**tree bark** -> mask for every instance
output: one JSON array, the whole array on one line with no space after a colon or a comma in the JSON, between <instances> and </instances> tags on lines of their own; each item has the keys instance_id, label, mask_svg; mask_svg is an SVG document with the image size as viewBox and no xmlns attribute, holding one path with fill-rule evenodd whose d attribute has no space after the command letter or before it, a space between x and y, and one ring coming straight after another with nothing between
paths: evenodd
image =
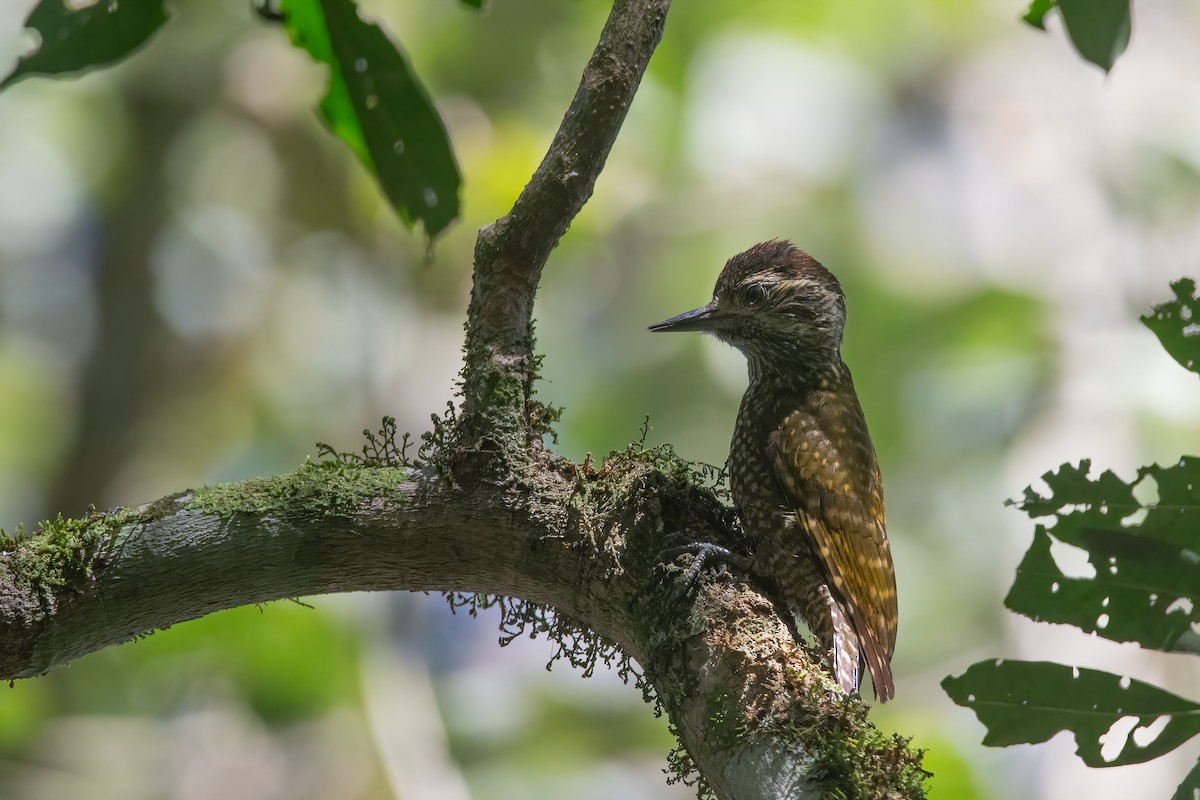
<instances>
[{"instance_id":1,"label":"tree bark","mask_svg":"<svg viewBox=\"0 0 1200 800\"><path fill-rule=\"evenodd\" d=\"M867 722L864 702L843 696L805 650L797 645L770 601L739 576L705 574L691 587L676 568L656 564L665 537L682 532L737 547L733 516L688 464L667 451L633 445L597 466L572 464L544 450L541 442L552 414L534 398L533 301L548 255L590 195L663 28L669 0L617 0L576 94L546 157L508 215L480 231L467 329L463 408L433 431L431 457L422 465L337 459L305 466L293 474L176 494L142 507L44 524L37 533L0 552L0 679L32 677L102 647L227 607L328 592L388 590L447 591L454 602L497 602L503 606L505 632L542 631L556 639L562 657L588 672L598 662L620 665L667 714L682 746L671 758L674 778L696 780L719 798L922 797L920 755Z\"/></svg>"}]
</instances>

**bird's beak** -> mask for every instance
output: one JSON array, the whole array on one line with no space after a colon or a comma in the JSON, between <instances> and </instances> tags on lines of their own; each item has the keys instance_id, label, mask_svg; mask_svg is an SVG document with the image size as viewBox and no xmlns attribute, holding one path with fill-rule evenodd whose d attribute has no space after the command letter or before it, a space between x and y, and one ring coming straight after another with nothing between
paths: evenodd
<instances>
[{"instance_id":1,"label":"bird's beak","mask_svg":"<svg viewBox=\"0 0 1200 800\"><path fill-rule=\"evenodd\" d=\"M722 317L714 303L678 315L650 326L649 330L653 332L703 331L708 331L714 329Z\"/></svg>"}]
</instances>

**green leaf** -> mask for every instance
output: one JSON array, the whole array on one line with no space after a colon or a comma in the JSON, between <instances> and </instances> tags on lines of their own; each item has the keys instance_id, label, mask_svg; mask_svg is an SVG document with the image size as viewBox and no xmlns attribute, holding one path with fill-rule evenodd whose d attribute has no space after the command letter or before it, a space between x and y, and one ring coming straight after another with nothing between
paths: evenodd
<instances>
[{"instance_id":1,"label":"green leaf","mask_svg":"<svg viewBox=\"0 0 1200 800\"><path fill-rule=\"evenodd\" d=\"M445 127L403 54L379 26L362 18L353 0L283 0L280 6L292 43L306 50L315 61L330 66L329 87L319 109L332 130L376 176L385 195L409 227L419 220L432 240L458 216L461 179Z\"/></svg>"},{"instance_id":2,"label":"green leaf","mask_svg":"<svg viewBox=\"0 0 1200 800\"><path fill-rule=\"evenodd\" d=\"M1113 766L1145 762L1170 751L1200 732L1200 706L1149 684L1105 672L1045 662L995 661L976 662L962 676L945 678L941 685L955 703L972 709L988 730L982 743L993 746L1044 742L1064 729L1074 734L1078 756L1090 767Z\"/></svg>"},{"instance_id":3,"label":"green leaf","mask_svg":"<svg viewBox=\"0 0 1200 800\"><path fill-rule=\"evenodd\" d=\"M483 0L460 0L463 5L477 9L483 9Z\"/></svg>"},{"instance_id":4,"label":"green leaf","mask_svg":"<svg viewBox=\"0 0 1200 800\"><path fill-rule=\"evenodd\" d=\"M1017 575L1004 604L1011 610L1038 621L1068 624L1117 642L1135 642L1146 648L1168 651L1200 653L1200 638L1191 625L1200 623L1200 559L1195 552L1128 533L1089 531L1086 552L1096 574L1092 577L1068 577L1059 568L1051 554L1051 536L1039 525L1033 543L1017 569Z\"/></svg>"},{"instance_id":5,"label":"green leaf","mask_svg":"<svg viewBox=\"0 0 1200 800\"><path fill-rule=\"evenodd\" d=\"M1081 56L1105 70L1110 71L1116 60L1125 50L1129 42L1131 29L1131 10L1129 0L1057 0L1070 39Z\"/></svg>"},{"instance_id":6,"label":"green leaf","mask_svg":"<svg viewBox=\"0 0 1200 800\"><path fill-rule=\"evenodd\" d=\"M1194 800L1200 793L1200 761L1195 765L1177 789L1171 800Z\"/></svg>"},{"instance_id":7,"label":"green leaf","mask_svg":"<svg viewBox=\"0 0 1200 800\"><path fill-rule=\"evenodd\" d=\"M1077 467L1067 464L1042 477L1051 490L1045 498L1029 487L1017 505L1033 517L1055 516L1054 527L1037 526L1033 543L1018 567L1016 578L1005 601L1007 608L1036 620L1068 624L1115 641L1133 641L1147 648L1178 652L1200 652L1200 637L1193 625L1200 626L1200 459L1187 456L1171 467L1151 466L1142 469L1130 484L1108 470L1093 480L1089 475L1090 462L1084 461ZM1066 575L1050 552L1054 541L1082 550L1091 568L1092 575ZM1136 495L1158 494L1155 502L1139 501Z\"/></svg>"},{"instance_id":8,"label":"green leaf","mask_svg":"<svg viewBox=\"0 0 1200 800\"><path fill-rule=\"evenodd\" d=\"M1091 459L1083 459L1077 467L1070 464L1062 464L1057 472L1051 471L1040 476L1050 489L1050 494L1046 496L1039 495L1032 487L1027 487L1022 498L1007 503L1017 507L1033 518L1058 514L1062 511L1062 516L1081 511L1101 513L1100 508L1113 505L1129 509L1128 514L1139 506L1130 487L1111 471L1105 471L1095 481L1089 477Z\"/></svg>"},{"instance_id":9,"label":"green leaf","mask_svg":"<svg viewBox=\"0 0 1200 800\"><path fill-rule=\"evenodd\" d=\"M1153 312L1139 319L1156 335L1166 351L1178 362L1188 370L1200 373L1200 301L1195 297L1196 285L1192 278L1184 278L1170 285L1176 296L1175 300L1155 306Z\"/></svg>"},{"instance_id":10,"label":"green leaf","mask_svg":"<svg viewBox=\"0 0 1200 800\"><path fill-rule=\"evenodd\" d=\"M161 0L102 0L86 7L73 9L67 7L65 0L42 0L25 21L25 27L36 31L41 41L36 51L22 57L15 68L0 84L0 89L6 88L27 75L53 75L75 72L112 63L125 57L147 41L154 32L166 21L168 16Z\"/></svg>"},{"instance_id":11,"label":"green leaf","mask_svg":"<svg viewBox=\"0 0 1200 800\"><path fill-rule=\"evenodd\" d=\"M1045 30L1044 19L1045 15L1056 6L1054 0L1032 0L1027 13L1021 18L1024 22L1040 30Z\"/></svg>"},{"instance_id":12,"label":"green leaf","mask_svg":"<svg viewBox=\"0 0 1200 800\"><path fill-rule=\"evenodd\" d=\"M1123 481L1111 471L1106 471L1093 480L1089 475L1091 460L1082 460L1078 466L1063 463L1057 472L1048 472L1041 476L1051 490L1045 497L1029 486L1020 500L1009 502L1033 517L1056 516L1056 522L1048 531L1057 538L1075 546L1086 547L1089 543L1087 532L1096 530L1122 532L1166 542L1200 552L1200 457L1184 456L1176 464L1165 467L1157 465L1141 468L1131 483ZM1157 496L1152 500L1140 501L1135 495L1135 489L1144 494Z\"/></svg>"}]
</instances>

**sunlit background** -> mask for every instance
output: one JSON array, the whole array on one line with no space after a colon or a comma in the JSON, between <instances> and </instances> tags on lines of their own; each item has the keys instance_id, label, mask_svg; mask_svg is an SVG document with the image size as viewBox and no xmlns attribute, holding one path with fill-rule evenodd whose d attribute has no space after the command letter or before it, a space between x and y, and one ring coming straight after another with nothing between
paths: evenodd
<instances>
[{"instance_id":1,"label":"sunlit background","mask_svg":"<svg viewBox=\"0 0 1200 800\"><path fill-rule=\"evenodd\" d=\"M703 303L725 258L764 238L789 237L836 271L850 296L846 350L883 464L902 603L895 701L872 715L927 750L931 798L1168 798L1200 750L1198 742L1155 764L1092 772L1079 763L1065 734L1040 747L983 749L983 727L939 690L940 679L988 656L1053 659L1110 669L1200 697L1196 658L1146 653L1013 616L1000 605L1032 527L1002 502L1060 462L1087 457L1130 478L1138 465L1198 450L1200 388L1135 320L1200 263L1200 6L1137 0L1132 47L1108 77L1073 54L1056 24L1044 35L1018 23L1023 4L929 0L755 0L739 3L679 3L594 197L551 258L537 306L543 399L565 407L558 450L576 460L626 446L649 414L652 444L672 442L684 456L721 464L745 377L741 357L709 338L649 336L645 325ZM146 49L122 66L74 80L29 79L0 95L0 526L149 500L193 485L292 471L323 441L348 450L386 413L416 433L453 397L476 228L505 212L543 153L608 10L601 0L495 0L483 15L446 0L365 3L399 36L449 124L465 178L464 217L431 251L401 227L369 177L312 114L325 74L251 13L249 0L177 0L175 17ZM494 619L454 618L438 597L365 594L241 609L190 622L0 691L0 798L126 800L687 798L694 791L664 783L667 725L612 674L585 680L561 664L547 674L548 643L524 639L499 649ZM30 44L20 27L34 0L0 5L0 73Z\"/></svg>"}]
</instances>

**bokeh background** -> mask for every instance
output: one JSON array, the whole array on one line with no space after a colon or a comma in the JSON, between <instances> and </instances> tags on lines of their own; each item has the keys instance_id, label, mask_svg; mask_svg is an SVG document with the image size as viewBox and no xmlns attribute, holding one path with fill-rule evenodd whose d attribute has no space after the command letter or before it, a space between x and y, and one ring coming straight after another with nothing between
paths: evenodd
<instances>
[{"instance_id":1,"label":"bokeh background","mask_svg":"<svg viewBox=\"0 0 1200 800\"><path fill-rule=\"evenodd\" d=\"M1073 54L1057 24L1043 35L1019 23L1019 1L758 0L741 3L679 3L594 197L551 258L537 308L543 399L564 407L558 449L576 460L626 446L649 414L651 444L672 442L685 457L722 463L745 374L740 356L708 338L649 336L645 325L705 302L724 258L764 238L790 237L835 270L850 296L846 349L883 463L902 602L896 702L872 712L881 726L910 734L927 752L931 798L1168 798L1200 750L1199 742L1153 765L1092 772L1075 760L1065 734L1040 747L983 749L981 726L939 690L940 679L988 656L1056 659L1114 670L1200 697L1196 659L1152 654L1017 618L1000 605L1032 526L1002 502L1060 462L1086 457L1129 478L1140 464L1197 452L1200 388L1135 320L1200 263L1200 5L1138 0L1132 46L1108 77ZM325 76L241 0L177 0L175 18L139 55L116 68L72 80L29 79L0 95L0 526L144 501L190 486L293 470L323 441L352 450L385 413L416 433L453 397L475 229L505 212L547 146L608 9L601 0L495 0L483 15L446 0L363 3L399 36L449 124L465 178L463 219L431 250L400 226L369 177L312 113ZM496 619L452 617L439 597L363 594L232 610L89 656L42 678L0 688L0 798L180 799L686 798L693 790L664 783L667 725L614 676L543 670L552 648L542 639L497 647ZM34 0L0 4L0 72L29 44L20 27Z\"/></svg>"}]
</instances>

